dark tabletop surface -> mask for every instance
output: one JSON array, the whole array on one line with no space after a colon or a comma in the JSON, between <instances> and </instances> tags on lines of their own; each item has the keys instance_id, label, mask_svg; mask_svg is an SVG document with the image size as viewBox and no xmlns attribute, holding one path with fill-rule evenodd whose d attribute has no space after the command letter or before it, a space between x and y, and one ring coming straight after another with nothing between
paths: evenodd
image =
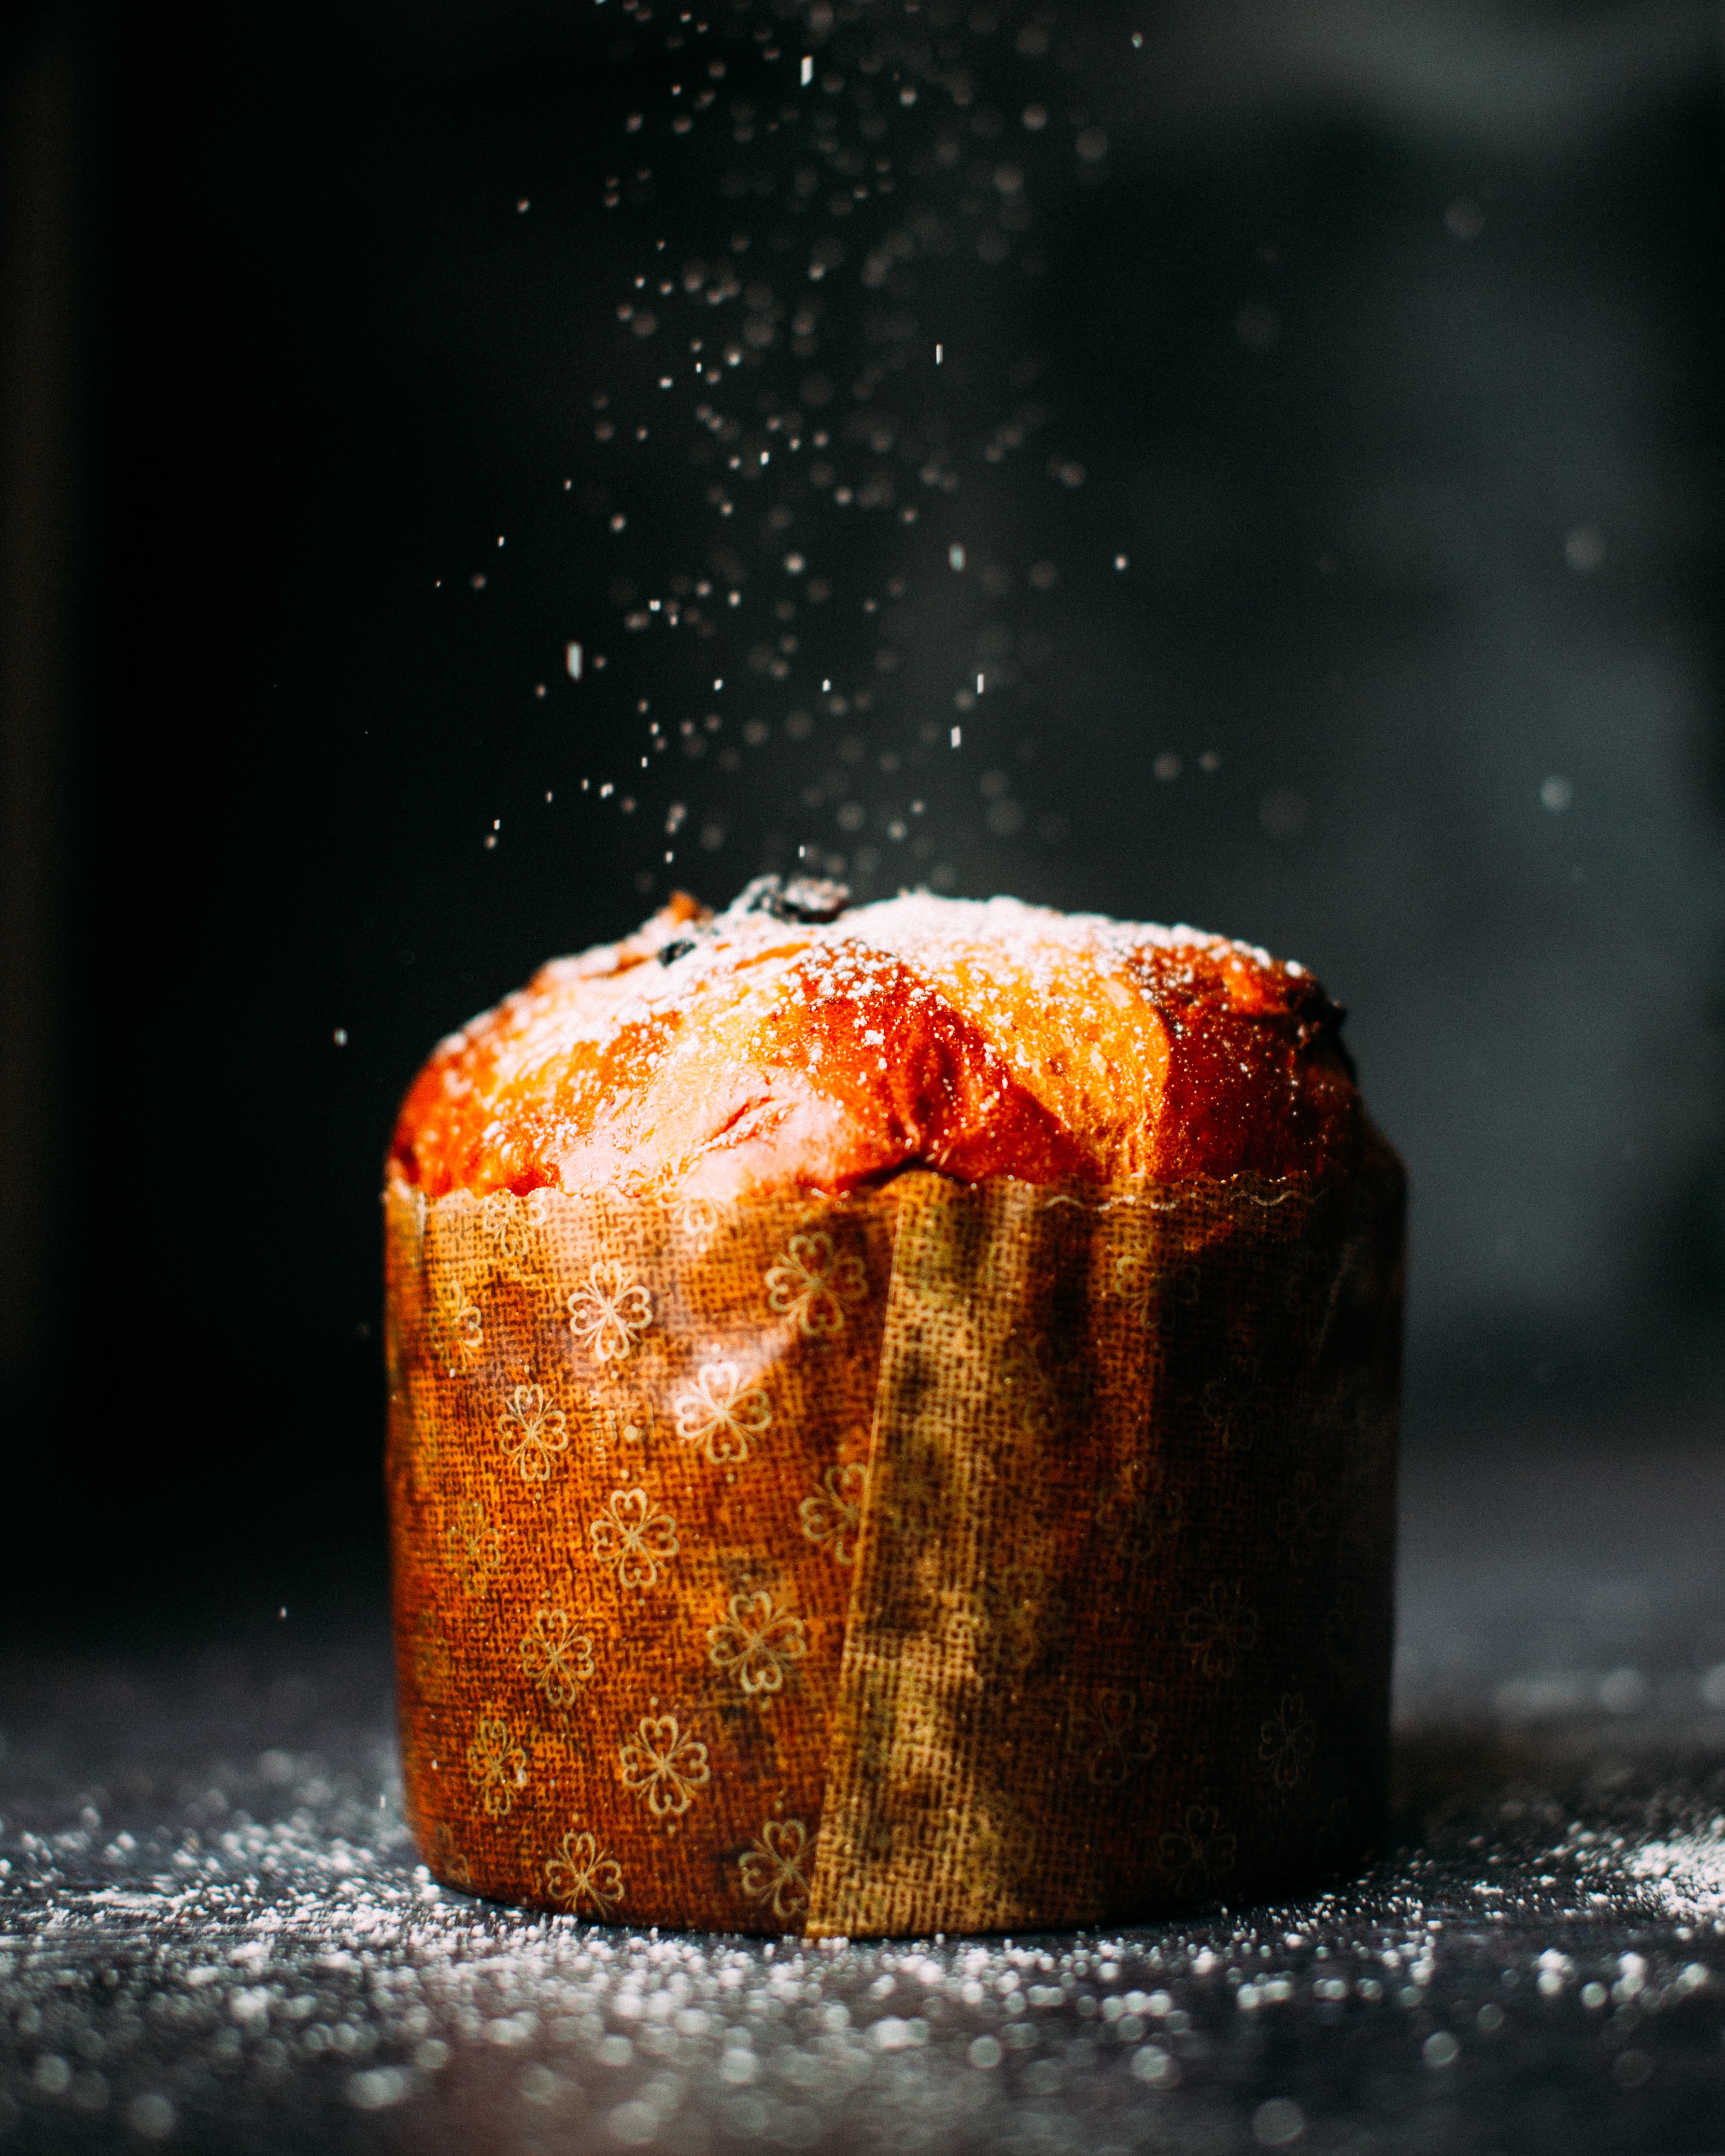
<instances>
[{"instance_id":1,"label":"dark tabletop surface","mask_svg":"<svg viewBox=\"0 0 1725 2156\"><path fill-rule=\"evenodd\" d=\"M825 1946L639 1933L514 1912L439 1889L421 1869L401 1817L383 1617L374 1607L228 1627L192 1645L17 1656L0 1684L0 2148L521 2152L732 2149L994 2151L1721 2151L1725 2141L1725 1447L1694 1429L1657 1435L1481 1432L1412 1450L1405 1480L1394 1825L1378 1866L1321 1898L1100 1933Z\"/></svg>"}]
</instances>

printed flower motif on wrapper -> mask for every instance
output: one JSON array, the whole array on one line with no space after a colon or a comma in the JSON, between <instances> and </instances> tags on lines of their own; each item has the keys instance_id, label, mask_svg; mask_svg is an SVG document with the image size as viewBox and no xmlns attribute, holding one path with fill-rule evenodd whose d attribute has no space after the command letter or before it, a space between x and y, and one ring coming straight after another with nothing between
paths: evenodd
<instances>
[{"instance_id":1,"label":"printed flower motif on wrapper","mask_svg":"<svg viewBox=\"0 0 1725 2156\"><path fill-rule=\"evenodd\" d=\"M858 1460L826 1469L822 1479L822 1487L799 1502L798 1516L803 1534L818 1548L828 1552L841 1566L849 1566L855 1558L867 1485L867 1467Z\"/></svg>"},{"instance_id":2,"label":"printed flower motif on wrapper","mask_svg":"<svg viewBox=\"0 0 1725 2156\"><path fill-rule=\"evenodd\" d=\"M450 1271L434 1277L429 1322L433 1357L438 1366L448 1377L460 1376L473 1367L484 1350L482 1316L469 1293L466 1283L457 1272Z\"/></svg>"},{"instance_id":3,"label":"printed flower motif on wrapper","mask_svg":"<svg viewBox=\"0 0 1725 2156\"><path fill-rule=\"evenodd\" d=\"M1134 1306L1141 1321L1147 1322L1160 1309L1177 1305L1187 1310L1197 1307L1201 1286L1197 1268L1184 1260L1168 1265L1157 1265L1150 1251L1127 1250L1117 1253L1114 1263L1114 1293Z\"/></svg>"},{"instance_id":4,"label":"printed flower motif on wrapper","mask_svg":"<svg viewBox=\"0 0 1725 2156\"><path fill-rule=\"evenodd\" d=\"M780 1691L791 1664L805 1657L809 1649L803 1620L775 1606L769 1592L732 1595L727 1620L708 1629L709 1658L714 1667L737 1678L745 1696Z\"/></svg>"},{"instance_id":5,"label":"printed flower motif on wrapper","mask_svg":"<svg viewBox=\"0 0 1725 2156\"><path fill-rule=\"evenodd\" d=\"M457 1507L454 1517L445 1530L444 1548L449 1567L467 1594L476 1597L485 1593L503 1563L503 1539L501 1531L492 1525L485 1507L475 1501L465 1501Z\"/></svg>"},{"instance_id":6,"label":"printed flower motif on wrapper","mask_svg":"<svg viewBox=\"0 0 1725 2156\"><path fill-rule=\"evenodd\" d=\"M641 1717L635 1737L624 1739L618 1755L623 1786L643 1799L655 1819L686 1814L696 1792L711 1780L706 1746L682 1730L675 1716Z\"/></svg>"},{"instance_id":7,"label":"printed flower motif on wrapper","mask_svg":"<svg viewBox=\"0 0 1725 2156\"><path fill-rule=\"evenodd\" d=\"M437 1825L429 1853L431 1867L438 1876L451 1881L464 1891L472 1891L474 1881L470 1861L454 1842L453 1830L448 1820L442 1820Z\"/></svg>"},{"instance_id":8,"label":"printed flower motif on wrapper","mask_svg":"<svg viewBox=\"0 0 1725 2156\"><path fill-rule=\"evenodd\" d=\"M755 1843L740 1859L742 1891L752 1900L768 1902L773 1915L783 1922L790 1923L806 1913L810 1893L804 1868L809 1851L809 1835L801 1820L779 1821L769 1819L764 1823Z\"/></svg>"},{"instance_id":9,"label":"printed flower motif on wrapper","mask_svg":"<svg viewBox=\"0 0 1725 2156\"><path fill-rule=\"evenodd\" d=\"M616 1569L620 1584L626 1588L648 1588L655 1583L663 1563L680 1553L674 1517L657 1509L643 1488L613 1491L604 1512L590 1524L588 1530L593 1556L599 1563Z\"/></svg>"},{"instance_id":10,"label":"printed flower motif on wrapper","mask_svg":"<svg viewBox=\"0 0 1725 2156\"><path fill-rule=\"evenodd\" d=\"M480 1217L485 1230L495 1246L497 1261L505 1273L519 1282L527 1282L537 1231L542 1222L536 1191L525 1201L511 1190L490 1192L480 1202Z\"/></svg>"},{"instance_id":11,"label":"printed flower motif on wrapper","mask_svg":"<svg viewBox=\"0 0 1725 2156\"><path fill-rule=\"evenodd\" d=\"M991 1661L1000 1671L1022 1674L1058 1653L1070 1631L1071 1610L1067 1596L1055 1583L1060 1573L1052 1543L1045 1537L1024 1545L992 1569L989 1580L988 1614L985 1639ZM1081 1711L1073 1717L1075 1727L1081 1720Z\"/></svg>"},{"instance_id":12,"label":"printed flower motif on wrapper","mask_svg":"<svg viewBox=\"0 0 1725 2156\"><path fill-rule=\"evenodd\" d=\"M1306 1716L1304 1696L1294 1691L1282 1696L1276 1715L1261 1723L1260 1758L1271 1766L1273 1780L1278 1788L1293 1788L1298 1782L1316 1748L1317 1723Z\"/></svg>"},{"instance_id":13,"label":"printed flower motif on wrapper","mask_svg":"<svg viewBox=\"0 0 1725 2156\"><path fill-rule=\"evenodd\" d=\"M1177 1892L1214 1884L1233 1871L1237 1852L1237 1836L1223 1830L1222 1814L1214 1806L1198 1804L1188 1807L1182 1826L1161 1836L1159 1851L1163 1870L1172 1876Z\"/></svg>"},{"instance_id":14,"label":"printed flower motif on wrapper","mask_svg":"<svg viewBox=\"0 0 1725 2156\"><path fill-rule=\"evenodd\" d=\"M557 1456L568 1450L569 1440L565 1414L542 1384L516 1385L505 1403L498 1420L499 1438L506 1456L525 1481L549 1482Z\"/></svg>"},{"instance_id":15,"label":"printed flower motif on wrapper","mask_svg":"<svg viewBox=\"0 0 1725 2156\"><path fill-rule=\"evenodd\" d=\"M638 1340L652 1325L652 1296L647 1287L635 1280L621 1260L595 1260L585 1282L567 1296L571 1332L578 1342L587 1347L600 1366L627 1360Z\"/></svg>"},{"instance_id":16,"label":"printed flower motif on wrapper","mask_svg":"<svg viewBox=\"0 0 1725 2156\"><path fill-rule=\"evenodd\" d=\"M1216 1681L1232 1677L1242 1656L1257 1644L1260 1623L1256 1611L1243 1606L1240 1584L1213 1582L1204 1600L1185 1613L1183 1625L1183 1639L1202 1674Z\"/></svg>"},{"instance_id":17,"label":"printed flower motif on wrapper","mask_svg":"<svg viewBox=\"0 0 1725 2156\"><path fill-rule=\"evenodd\" d=\"M1206 1383L1202 1396L1202 1410L1222 1449L1241 1454L1251 1449L1268 1404L1256 1360L1248 1358L1232 1360L1225 1372Z\"/></svg>"},{"instance_id":18,"label":"printed flower motif on wrapper","mask_svg":"<svg viewBox=\"0 0 1725 2156\"><path fill-rule=\"evenodd\" d=\"M717 1227L721 1215L721 1202L706 1196L696 1196L672 1192L660 1199L675 1230L701 1241L711 1235Z\"/></svg>"},{"instance_id":19,"label":"printed flower motif on wrapper","mask_svg":"<svg viewBox=\"0 0 1725 2156\"><path fill-rule=\"evenodd\" d=\"M1113 1482L1121 1508L1129 1565L1135 1566L1148 1559L1180 1532L1186 1519L1184 1497L1178 1487L1169 1488L1163 1462L1136 1459L1125 1462ZM1108 1495L1105 1483L1098 1491L1099 1496Z\"/></svg>"},{"instance_id":20,"label":"printed flower motif on wrapper","mask_svg":"<svg viewBox=\"0 0 1725 2156\"><path fill-rule=\"evenodd\" d=\"M844 1331L846 1322L845 1305L861 1303L868 1294L867 1276L861 1260L853 1253L837 1252L832 1236L824 1231L808 1231L791 1235L786 1252L764 1273L770 1310L776 1315L788 1317L806 1337L830 1339Z\"/></svg>"},{"instance_id":21,"label":"printed flower motif on wrapper","mask_svg":"<svg viewBox=\"0 0 1725 2156\"><path fill-rule=\"evenodd\" d=\"M1277 1534L1288 1543L1291 1562L1301 1569L1313 1561L1317 1538L1324 1523L1327 1507L1319 1491L1316 1476L1307 1470L1295 1474L1289 1491L1279 1500L1276 1520Z\"/></svg>"},{"instance_id":22,"label":"printed flower motif on wrapper","mask_svg":"<svg viewBox=\"0 0 1725 2156\"><path fill-rule=\"evenodd\" d=\"M482 1710L466 1755L469 1773L479 1788L482 1807L488 1817L497 1820L509 1814L516 1794L527 1785L528 1774L525 1751L516 1742L509 1721L495 1711Z\"/></svg>"},{"instance_id":23,"label":"printed flower motif on wrapper","mask_svg":"<svg viewBox=\"0 0 1725 2156\"><path fill-rule=\"evenodd\" d=\"M1096 1787L1120 1787L1154 1760L1159 1746L1160 1722L1141 1715L1137 1695L1131 1690L1106 1687L1074 1709L1074 1727L1082 1746L1086 1778Z\"/></svg>"},{"instance_id":24,"label":"printed flower motif on wrapper","mask_svg":"<svg viewBox=\"0 0 1725 2156\"><path fill-rule=\"evenodd\" d=\"M572 1618L561 1608L547 1607L537 1609L519 1645L522 1671L553 1707L568 1707L575 1700L578 1685L591 1681L595 1673L592 1637L574 1630Z\"/></svg>"},{"instance_id":25,"label":"printed flower motif on wrapper","mask_svg":"<svg viewBox=\"0 0 1725 2156\"><path fill-rule=\"evenodd\" d=\"M727 1361L703 1364L691 1389L677 1398L675 1406L677 1434L684 1442L696 1446L709 1464L716 1466L742 1462L748 1457L751 1438L762 1436L773 1424L773 1412L765 1391L747 1381L736 1363Z\"/></svg>"},{"instance_id":26,"label":"printed flower motif on wrapper","mask_svg":"<svg viewBox=\"0 0 1725 2156\"><path fill-rule=\"evenodd\" d=\"M1016 1435L1033 1440L1048 1436L1058 1424L1060 1409L1059 1392L1045 1365L1046 1337L1040 1334L1031 1339L1014 1332L1004 1342L1000 1358L999 1381L1004 1403Z\"/></svg>"},{"instance_id":27,"label":"printed flower motif on wrapper","mask_svg":"<svg viewBox=\"0 0 1725 2156\"><path fill-rule=\"evenodd\" d=\"M600 1921L608 1921L624 1896L624 1878L619 1861L603 1852L593 1832L571 1829L562 1838L557 1855L547 1860L545 1867L547 1891L552 1900L577 1916L589 1912Z\"/></svg>"}]
</instances>

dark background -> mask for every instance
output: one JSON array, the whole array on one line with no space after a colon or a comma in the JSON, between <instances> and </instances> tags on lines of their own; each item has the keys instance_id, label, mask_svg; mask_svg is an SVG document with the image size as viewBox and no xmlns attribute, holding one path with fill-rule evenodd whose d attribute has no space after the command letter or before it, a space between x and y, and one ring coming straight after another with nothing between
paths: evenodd
<instances>
[{"instance_id":1,"label":"dark background","mask_svg":"<svg viewBox=\"0 0 1725 2156\"><path fill-rule=\"evenodd\" d=\"M341 8L24 8L3 35L3 1288L9 1621L61 1630L372 1593L381 1575L376 1186L395 1102L429 1046L552 954L622 932L674 880L714 901L805 847L875 893L911 880L1224 929L1306 960L1346 1004L1369 1099L1414 1174L1409 1441L1436 1455L1513 1424L1553 1445L1712 1414L1725 1281L1718 503L1721 213L1717 15L1703 5L1166 5L1049 10L1042 51L951 12L978 73L952 188L1022 153L1034 226L997 279L962 248L916 288L916 351L944 335L952 495L932 489L871 708L833 716L721 617L732 745L746 706L768 737L735 770L656 748L632 820L578 787L637 768L651 722L704 711L704 656L624 625L629 605L706 547L680 446L622 463L594 439L594 394L645 410L644 345L615 318L661 230L675 254L726 246L725 165L658 153L652 192L603 208L626 110L665 110L666 61L624 37L615 7L377 4ZM912 541L888 514L819 526L833 596L806 644L865 667L860 608ZM1034 394L1034 440L997 485L980 445ZM752 624L779 585L752 530L743 555ZM954 685L992 670L956 754ZM577 635L611 664L570 684L562 644ZM973 583L938 581L962 512ZM1033 141L1014 116L1026 94L1054 112ZM889 835L909 793L927 801L915 839ZM827 336L842 341L846 272L834 272Z\"/></svg>"}]
</instances>

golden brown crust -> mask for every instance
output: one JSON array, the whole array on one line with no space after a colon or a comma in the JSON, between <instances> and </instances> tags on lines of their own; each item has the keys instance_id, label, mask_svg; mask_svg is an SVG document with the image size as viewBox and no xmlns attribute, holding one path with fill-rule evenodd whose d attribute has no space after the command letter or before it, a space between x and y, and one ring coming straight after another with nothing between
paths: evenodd
<instances>
[{"instance_id":1,"label":"golden brown crust","mask_svg":"<svg viewBox=\"0 0 1725 2156\"><path fill-rule=\"evenodd\" d=\"M1340 1014L1304 969L1223 937L1031 908L1008 898L978 903L912 894L819 920L784 919L757 894L715 919L680 894L631 938L545 966L525 988L440 1045L406 1096L392 1148L392 1172L434 1198L453 1190L679 1187L715 1198L791 1186L842 1192L921 1164L971 1183L1004 1174L1042 1183L1235 1176L1319 1178L1353 1172L1377 1145L1337 1038Z\"/></svg>"}]
</instances>

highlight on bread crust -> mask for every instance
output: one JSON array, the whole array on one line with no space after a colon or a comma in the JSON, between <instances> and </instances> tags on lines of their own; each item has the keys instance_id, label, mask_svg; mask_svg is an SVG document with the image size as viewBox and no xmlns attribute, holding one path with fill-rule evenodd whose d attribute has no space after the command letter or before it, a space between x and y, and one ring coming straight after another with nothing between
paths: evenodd
<instances>
[{"instance_id":1,"label":"highlight on bread crust","mask_svg":"<svg viewBox=\"0 0 1725 2156\"><path fill-rule=\"evenodd\" d=\"M545 965L526 986L440 1045L406 1095L391 1152L391 1178L434 1199L451 1192L642 1190L675 1184L690 1195L726 1199L779 1188L850 1192L921 1166L967 1183L1005 1175L1033 1183L1102 1183L1238 1175L1319 1179L1353 1172L1378 1150L1338 1038L1342 1014L1301 966L1220 936L1034 907L1008 897L974 902L919 892L852 909L840 886L762 877L716 916L680 892L631 937Z\"/></svg>"}]
</instances>

